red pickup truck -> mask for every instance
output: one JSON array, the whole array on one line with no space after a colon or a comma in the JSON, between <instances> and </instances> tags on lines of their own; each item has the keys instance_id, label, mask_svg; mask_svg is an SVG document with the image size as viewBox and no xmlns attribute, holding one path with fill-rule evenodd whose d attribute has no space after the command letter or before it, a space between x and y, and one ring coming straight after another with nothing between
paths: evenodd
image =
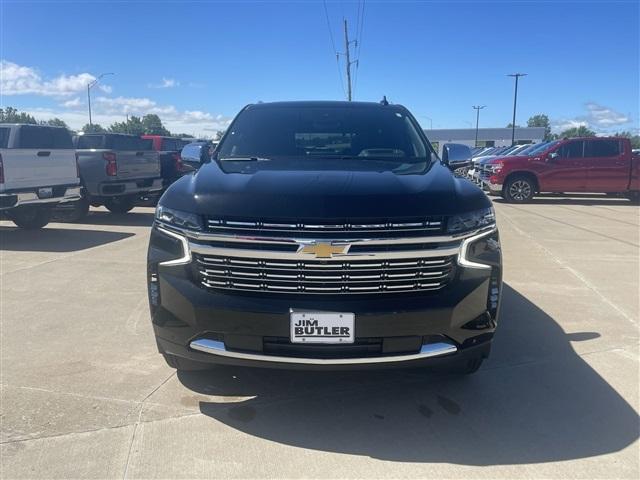
<instances>
[{"instance_id":1,"label":"red pickup truck","mask_svg":"<svg viewBox=\"0 0 640 480\"><path fill-rule=\"evenodd\" d=\"M565 139L552 142L545 148L530 156L511 156L495 158L483 164L478 174L483 185L492 194L500 195L510 203L523 203L532 199L534 195L543 192L579 192L621 194L636 202L640 196L640 155L633 153L629 139L616 137L590 137Z\"/></svg>"}]
</instances>

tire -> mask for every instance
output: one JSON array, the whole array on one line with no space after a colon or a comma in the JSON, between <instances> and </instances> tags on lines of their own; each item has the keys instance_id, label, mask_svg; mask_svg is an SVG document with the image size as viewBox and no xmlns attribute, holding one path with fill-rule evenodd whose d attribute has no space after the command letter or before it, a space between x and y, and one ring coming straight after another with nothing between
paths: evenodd
<instances>
[{"instance_id":1,"label":"tire","mask_svg":"<svg viewBox=\"0 0 640 480\"><path fill-rule=\"evenodd\" d=\"M120 198L116 197L108 200L105 202L105 206L111 213L118 214L124 214L128 212L134 208L134 201L129 198Z\"/></svg>"},{"instance_id":2,"label":"tire","mask_svg":"<svg viewBox=\"0 0 640 480\"><path fill-rule=\"evenodd\" d=\"M452 369L452 373L460 375L470 375L476 373L480 368L483 362L484 358L480 356L479 357L471 358Z\"/></svg>"},{"instance_id":3,"label":"tire","mask_svg":"<svg viewBox=\"0 0 640 480\"><path fill-rule=\"evenodd\" d=\"M509 203L527 203L533 198L536 186L530 177L522 175L516 175L508 180L504 186L503 197Z\"/></svg>"},{"instance_id":4,"label":"tire","mask_svg":"<svg viewBox=\"0 0 640 480\"><path fill-rule=\"evenodd\" d=\"M88 215L90 207L90 202L88 198L83 194L80 200L73 203L69 208L65 208L64 217L64 221L74 222L78 222L84 219Z\"/></svg>"},{"instance_id":5,"label":"tire","mask_svg":"<svg viewBox=\"0 0 640 480\"><path fill-rule=\"evenodd\" d=\"M640 191L630 191L632 192L628 192L624 195L633 203L636 204L640 204Z\"/></svg>"},{"instance_id":6,"label":"tire","mask_svg":"<svg viewBox=\"0 0 640 480\"><path fill-rule=\"evenodd\" d=\"M208 370L213 368L213 366L207 363L199 362L184 358L169 354L163 354L165 360L169 367L173 368L179 371L199 371Z\"/></svg>"},{"instance_id":7,"label":"tire","mask_svg":"<svg viewBox=\"0 0 640 480\"><path fill-rule=\"evenodd\" d=\"M37 208L30 207L32 208L20 208L8 213L9 217L18 227L29 230L33 230L42 228L48 224L52 215L52 210L48 207L44 208L44 207Z\"/></svg>"}]
</instances>

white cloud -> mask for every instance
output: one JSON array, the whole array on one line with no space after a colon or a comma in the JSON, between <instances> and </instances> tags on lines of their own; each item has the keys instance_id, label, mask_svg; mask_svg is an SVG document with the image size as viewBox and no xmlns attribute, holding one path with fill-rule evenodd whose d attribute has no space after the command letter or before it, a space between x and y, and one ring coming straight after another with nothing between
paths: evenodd
<instances>
[{"instance_id":1,"label":"white cloud","mask_svg":"<svg viewBox=\"0 0 640 480\"><path fill-rule=\"evenodd\" d=\"M613 109L594 102L588 102L584 104L586 110L586 114L577 116L571 119L557 119L552 122L552 130L555 132L561 132L570 128L584 126L589 128L599 133L611 133L612 129L626 125L633 121L630 117Z\"/></svg>"},{"instance_id":2,"label":"white cloud","mask_svg":"<svg viewBox=\"0 0 640 480\"><path fill-rule=\"evenodd\" d=\"M74 99L63 102L62 105L63 106L67 108L74 109L85 105L86 104L82 101L81 101L79 97L74 98Z\"/></svg>"},{"instance_id":3,"label":"white cloud","mask_svg":"<svg viewBox=\"0 0 640 480\"><path fill-rule=\"evenodd\" d=\"M75 75L63 75L50 79L45 79L33 68L19 65L15 63L4 60L0 60L0 93L7 96L14 95L36 95L56 97L65 97L77 94L86 90L87 84L95 80L96 77L88 73L82 73ZM99 87L105 92L111 92L111 87L101 84Z\"/></svg>"},{"instance_id":4,"label":"white cloud","mask_svg":"<svg viewBox=\"0 0 640 480\"><path fill-rule=\"evenodd\" d=\"M149 89L150 88L155 88L159 89L166 88L171 88L176 87L180 85L180 82L174 79L170 78L164 78L163 76L161 83L155 84L148 84Z\"/></svg>"}]
</instances>

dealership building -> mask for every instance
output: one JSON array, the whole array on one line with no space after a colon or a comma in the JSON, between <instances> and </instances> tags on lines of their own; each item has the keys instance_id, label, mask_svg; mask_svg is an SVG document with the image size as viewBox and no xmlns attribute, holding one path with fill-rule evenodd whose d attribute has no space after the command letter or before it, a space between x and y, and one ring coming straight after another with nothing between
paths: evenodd
<instances>
[{"instance_id":1,"label":"dealership building","mask_svg":"<svg viewBox=\"0 0 640 480\"><path fill-rule=\"evenodd\" d=\"M476 145L476 130L472 128L470 129L424 129L425 133L440 155L442 154L442 145L446 143L455 143L464 144L472 148ZM510 146L512 141L512 128L480 128L478 131L478 139L477 146L488 147L497 146ZM545 131L545 127L523 127L515 129L515 140L516 144L538 143L543 141Z\"/></svg>"}]
</instances>

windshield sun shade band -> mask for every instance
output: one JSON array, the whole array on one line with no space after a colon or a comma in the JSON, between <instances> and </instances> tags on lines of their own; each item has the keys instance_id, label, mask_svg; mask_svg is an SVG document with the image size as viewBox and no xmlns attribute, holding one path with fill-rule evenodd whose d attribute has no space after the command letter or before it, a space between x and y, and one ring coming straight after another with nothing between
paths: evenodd
<instances>
[{"instance_id":1,"label":"windshield sun shade band","mask_svg":"<svg viewBox=\"0 0 640 480\"><path fill-rule=\"evenodd\" d=\"M468 259L468 249L471 244L480 239L484 237L492 234L496 232L497 228L494 226L491 230L474 236L469 237L462 241L460 248L460 252L458 256L458 264L463 267L469 268L484 269L491 269L491 265L475 262Z\"/></svg>"},{"instance_id":2,"label":"windshield sun shade band","mask_svg":"<svg viewBox=\"0 0 640 480\"><path fill-rule=\"evenodd\" d=\"M163 266L172 266L188 264L192 262L191 252L187 238L184 236L163 228L161 227L157 227L158 231L164 234L177 240L181 243L183 252L183 256L179 258L158 263Z\"/></svg>"}]
</instances>

